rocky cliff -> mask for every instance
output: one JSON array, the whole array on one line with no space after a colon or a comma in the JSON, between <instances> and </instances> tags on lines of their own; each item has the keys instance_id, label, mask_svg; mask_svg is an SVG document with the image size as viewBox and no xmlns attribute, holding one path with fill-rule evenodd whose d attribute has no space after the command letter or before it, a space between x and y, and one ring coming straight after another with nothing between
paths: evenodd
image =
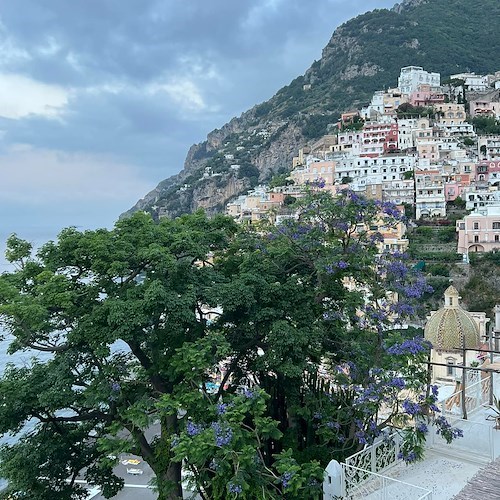
<instances>
[{"instance_id":1,"label":"rocky cliff","mask_svg":"<svg viewBox=\"0 0 500 500\"><path fill-rule=\"evenodd\" d=\"M354 18L337 29L324 49L320 60L314 62L304 75L298 77L266 102L252 108L220 128L209 133L205 141L190 148L180 173L161 182L129 211L146 210L157 216L174 216L203 207L210 213L220 210L228 200L277 173L290 168L292 158L301 147L325 134L343 111L366 104L375 90L396 85L400 67L408 65L419 65L430 71L438 71L445 77L460 71L492 72L500 69L500 33L496 27L500 18L500 2L496 0L405 0L390 10L379 9Z\"/></svg>"}]
</instances>

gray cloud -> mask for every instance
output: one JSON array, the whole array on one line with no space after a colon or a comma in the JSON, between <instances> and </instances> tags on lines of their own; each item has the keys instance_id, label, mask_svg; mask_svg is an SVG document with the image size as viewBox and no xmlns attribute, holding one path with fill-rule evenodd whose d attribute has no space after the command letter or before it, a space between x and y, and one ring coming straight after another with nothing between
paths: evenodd
<instances>
[{"instance_id":1,"label":"gray cloud","mask_svg":"<svg viewBox=\"0 0 500 500\"><path fill-rule=\"evenodd\" d=\"M137 185L136 200L144 195L142 189L180 171L189 145L202 140L209 131L274 94L278 89L303 72L317 59L336 26L354 15L373 8L390 7L392 0L242 0L75 0L3 0L0 15L0 81L8 75L22 76L36 84L43 83L65 90L67 102L54 117L42 112L43 106L33 106L33 114L13 119L0 111L0 168L15 168L17 145L27 145L34 157L51 152L63 159L72 154L91 159L92 166L98 165L101 157L102 169L111 163L127 166L126 173ZM129 192L118 209L116 200L107 204L89 197L84 203L96 203L92 210L88 210L88 225L98 225L98 215L105 225L129 206L131 202ZM57 205L47 199L47 209L31 210L31 215L51 213L53 226L67 225L67 218L58 217ZM19 199L37 188L36 179L27 178ZM38 94L24 95L13 93L12 98L25 104L40 98ZM77 196L74 206L64 208L64 213L84 213ZM74 162L67 167L82 169L83 162ZM2 156L8 155L10 163L2 163Z\"/></svg>"}]
</instances>

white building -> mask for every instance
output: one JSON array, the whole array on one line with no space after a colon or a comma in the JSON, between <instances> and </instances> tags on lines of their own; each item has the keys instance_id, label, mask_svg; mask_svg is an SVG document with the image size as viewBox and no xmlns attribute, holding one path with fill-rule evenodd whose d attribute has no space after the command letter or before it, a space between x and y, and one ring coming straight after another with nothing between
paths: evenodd
<instances>
[{"instance_id":1,"label":"white building","mask_svg":"<svg viewBox=\"0 0 500 500\"><path fill-rule=\"evenodd\" d=\"M482 136L478 138L478 147L479 157L484 159L491 160L500 159L500 136Z\"/></svg>"},{"instance_id":2,"label":"white building","mask_svg":"<svg viewBox=\"0 0 500 500\"><path fill-rule=\"evenodd\" d=\"M496 190L479 190L472 188L473 189L468 189L464 195L466 202L466 209L469 210L475 210L475 209L492 205L500 206L500 191Z\"/></svg>"},{"instance_id":3,"label":"white building","mask_svg":"<svg viewBox=\"0 0 500 500\"><path fill-rule=\"evenodd\" d=\"M401 92L406 94L410 94L418 89L418 86L422 84L428 84L436 87L440 86L440 73L430 73L426 71L421 67L417 66L402 67L398 81L398 86Z\"/></svg>"},{"instance_id":4,"label":"white building","mask_svg":"<svg viewBox=\"0 0 500 500\"><path fill-rule=\"evenodd\" d=\"M335 175L337 182L341 182L343 178L349 177L356 186L359 191L368 185L382 184L387 181L404 180L405 172L413 172L415 161L414 157L405 155L391 155L393 154L373 158L369 157L353 156L342 158L338 160L335 170Z\"/></svg>"},{"instance_id":5,"label":"white building","mask_svg":"<svg viewBox=\"0 0 500 500\"><path fill-rule=\"evenodd\" d=\"M462 73L458 74L450 75L450 79L455 79L464 80L466 89L470 91L482 91L488 89L488 77L486 76L477 75L474 73Z\"/></svg>"}]
</instances>

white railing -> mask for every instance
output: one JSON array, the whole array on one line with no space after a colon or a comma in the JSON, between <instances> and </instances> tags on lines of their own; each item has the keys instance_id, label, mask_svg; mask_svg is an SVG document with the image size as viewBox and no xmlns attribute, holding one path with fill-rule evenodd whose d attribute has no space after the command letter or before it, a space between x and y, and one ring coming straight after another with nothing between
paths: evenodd
<instances>
[{"instance_id":1,"label":"white railing","mask_svg":"<svg viewBox=\"0 0 500 500\"><path fill-rule=\"evenodd\" d=\"M432 499L432 492L430 490L375 473L345 464L342 464L344 479L343 483L345 488L342 494L342 498L355 500L359 499L376 500L417 500Z\"/></svg>"},{"instance_id":2,"label":"white railing","mask_svg":"<svg viewBox=\"0 0 500 500\"><path fill-rule=\"evenodd\" d=\"M490 387L490 378L488 377L468 385L466 383L465 392L465 406L468 416L481 408L486 404L488 404ZM441 402L441 410L443 414L462 414L463 408L462 404L463 392L461 389L450 396L450 397Z\"/></svg>"},{"instance_id":3,"label":"white railing","mask_svg":"<svg viewBox=\"0 0 500 500\"><path fill-rule=\"evenodd\" d=\"M448 454L452 454L464 457L471 461L477 461L481 463L488 462L495 459L500 452L495 445L495 431L492 422L480 422L472 420L456 419L448 416L448 420L451 426L463 430L463 437L455 438L449 445L436 431L435 425L430 427L427 437L427 447L439 453Z\"/></svg>"},{"instance_id":4,"label":"white railing","mask_svg":"<svg viewBox=\"0 0 500 500\"><path fill-rule=\"evenodd\" d=\"M345 459L345 464L356 468L363 469L370 472L379 473L387 469L399 461L398 454L399 456L401 438L399 432L394 432L383 439Z\"/></svg>"}]
</instances>

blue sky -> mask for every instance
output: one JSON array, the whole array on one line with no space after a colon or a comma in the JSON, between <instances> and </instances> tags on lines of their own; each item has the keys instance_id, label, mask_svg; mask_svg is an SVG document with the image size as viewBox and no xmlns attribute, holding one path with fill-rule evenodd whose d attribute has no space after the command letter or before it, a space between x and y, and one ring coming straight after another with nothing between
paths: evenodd
<instances>
[{"instance_id":1,"label":"blue sky","mask_svg":"<svg viewBox=\"0 0 500 500\"><path fill-rule=\"evenodd\" d=\"M265 100L308 68L318 58L335 28L347 19L373 8L389 7L395 2L385 0L127 0L1 0L0 12L0 245L12 231L35 242L53 238L62 227L72 225L84 228L111 226L114 220L160 181L181 170L189 146L204 139L207 133L255 104Z\"/></svg>"}]
</instances>

